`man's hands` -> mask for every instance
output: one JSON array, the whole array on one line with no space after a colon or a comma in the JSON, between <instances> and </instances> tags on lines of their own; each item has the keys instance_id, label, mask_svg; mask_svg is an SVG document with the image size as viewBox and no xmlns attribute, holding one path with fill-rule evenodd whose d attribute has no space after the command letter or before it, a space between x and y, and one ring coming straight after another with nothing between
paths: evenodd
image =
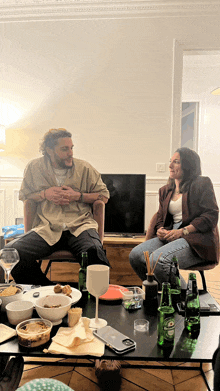
<instances>
[{"instance_id":1,"label":"man's hands","mask_svg":"<svg viewBox=\"0 0 220 391\"><path fill-rule=\"evenodd\" d=\"M157 233L157 237L162 241L163 241L171 242L177 239L182 238L182 229L166 230L166 229L162 227L158 229Z\"/></svg>"},{"instance_id":2,"label":"man's hands","mask_svg":"<svg viewBox=\"0 0 220 391\"><path fill-rule=\"evenodd\" d=\"M74 201L78 201L80 197L81 193L79 192L74 191L71 187L67 186L57 187L55 186L45 190L45 198L50 201L57 205L69 205L70 202Z\"/></svg>"}]
</instances>

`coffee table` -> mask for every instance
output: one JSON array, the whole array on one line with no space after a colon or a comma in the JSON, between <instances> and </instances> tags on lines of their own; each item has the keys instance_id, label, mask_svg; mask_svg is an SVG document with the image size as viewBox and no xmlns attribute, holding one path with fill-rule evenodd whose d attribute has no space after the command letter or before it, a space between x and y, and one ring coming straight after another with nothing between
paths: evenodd
<instances>
[{"instance_id":1,"label":"coffee table","mask_svg":"<svg viewBox=\"0 0 220 391\"><path fill-rule=\"evenodd\" d=\"M141 367L150 368L158 368L158 366L149 364L150 361L166 361L170 362L199 363L199 367L163 366L159 368L185 370L200 370L208 389L211 390L208 383L202 367L202 363L208 363L212 362L213 354L217 347L219 342L220 316L201 316L201 329L197 340L189 340L187 332L184 329L184 316L175 313L175 343L172 351L163 351L157 344L157 315L147 313L144 307L132 312L127 311L121 304L121 301L112 302L100 301L99 306L99 316L107 320L108 324L129 337L135 340L137 345L135 350L122 355L118 355L106 347L104 355L101 359L113 359L131 361L145 361L149 363ZM27 349L19 346L17 336L0 345L0 355L15 356L20 355L28 357L31 359L36 357L41 358L67 358L65 355L51 354L44 354L43 349L48 347L50 343L34 349ZM85 303L79 302L74 306L79 306L83 304L83 316L90 318L94 317L95 311L95 300L91 298ZM134 330L134 320L140 318L145 318L149 320L149 332L138 332ZM62 365L64 364L50 361L41 361L42 365ZM79 366L94 366L94 362L78 363ZM9 325L4 313L0 322ZM52 336L56 334L59 326L54 326L52 330ZM140 367L140 363L134 364L133 362L131 368L135 368ZM86 359L97 358L93 356L83 356ZM68 358L82 358L81 356L68 356ZM65 318L62 325L67 325L67 321ZM130 367L129 363L122 366ZM32 364L32 360L25 363Z\"/></svg>"}]
</instances>

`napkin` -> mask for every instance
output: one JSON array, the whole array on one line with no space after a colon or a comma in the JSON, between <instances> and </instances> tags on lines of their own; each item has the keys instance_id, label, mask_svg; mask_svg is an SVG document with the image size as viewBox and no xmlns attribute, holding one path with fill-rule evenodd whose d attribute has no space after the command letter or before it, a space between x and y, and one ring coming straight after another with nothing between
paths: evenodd
<instances>
[{"instance_id":1,"label":"napkin","mask_svg":"<svg viewBox=\"0 0 220 391\"><path fill-rule=\"evenodd\" d=\"M104 353L105 344L94 336L92 331L89 327L90 319L85 317L81 317L77 324L73 327L60 327L56 335L52 338L52 342L47 351L45 348L45 352L51 353L71 355L91 355L101 357Z\"/></svg>"}]
</instances>

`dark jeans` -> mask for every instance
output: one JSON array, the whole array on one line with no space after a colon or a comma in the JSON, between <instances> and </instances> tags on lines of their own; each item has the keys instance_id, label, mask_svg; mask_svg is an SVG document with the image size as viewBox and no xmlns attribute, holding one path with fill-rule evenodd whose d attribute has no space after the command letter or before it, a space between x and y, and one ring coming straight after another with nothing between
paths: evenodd
<instances>
[{"instance_id":1,"label":"dark jeans","mask_svg":"<svg viewBox=\"0 0 220 391\"><path fill-rule=\"evenodd\" d=\"M11 273L17 284L18 283L24 284L45 285L51 284L50 279L49 281L41 270L39 265L35 260L42 259L47 259L54 251L63 250L68 250L80 261L81 252L88 251L88 256L89 264L102 264L110 266L109 262L106 256L98 234L94 229L89 229L89 230L82 232L77 238L68 231L64 231L59 241L54 246L49 246L46 241L33 231L31 231L10 242L6 247L16 248L20 257L20 261L13 269Z\"/></svg>"}]
</instances>

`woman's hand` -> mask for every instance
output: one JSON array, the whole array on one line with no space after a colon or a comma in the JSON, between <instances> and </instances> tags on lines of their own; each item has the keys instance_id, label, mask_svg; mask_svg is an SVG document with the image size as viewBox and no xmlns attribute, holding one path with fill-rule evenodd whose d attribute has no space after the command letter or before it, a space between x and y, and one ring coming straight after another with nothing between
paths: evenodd
<instances>
[{"instance_id":1,"label":"woman's hand","mask_svg":"<svg viewBox=\"0 0 220 391\"><path fill-rule=\"evenodd\" d=\"M156 232L158 238L163 241L164 239L165 241L165 236L171 231L169 231L162 227L161 227L157 230L157 234Z\"/></svg>"},{"instance_id":2,"label":"woman's hand","mask_svg":"<svg viewBox=\"0 0 220 391\"><path fill-rule=\"evenodd\" d=\"M184 230L180 229L174 229L172 230L166 232L168 233L164 236L164 240L168 240L166 241L171 242L177 239L182 238L182 231Z\"/></svg>"}]
</instances>

